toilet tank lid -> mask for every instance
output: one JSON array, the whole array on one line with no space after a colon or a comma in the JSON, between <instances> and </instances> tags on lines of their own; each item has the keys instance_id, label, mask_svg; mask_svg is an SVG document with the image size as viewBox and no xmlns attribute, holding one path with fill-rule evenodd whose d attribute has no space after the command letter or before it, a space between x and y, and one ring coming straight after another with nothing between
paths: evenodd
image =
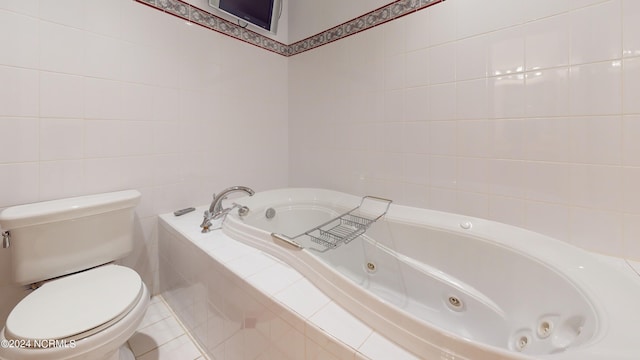
<instances>
[{"instance_id":1,"label":"toilet tank lid","mask_svg":"<svg viewBox=\"0 0 640 360\"><path fill-rule=\"evenodd\" d=\"M4 230L9 230L23 227L60 221L81 217L94 215L111 211L135 207L139 201L141 194L136 190L125 190L121 191L75 197L41 202L10 207L0 211L0 227Z\"/></svg>"}]
</instances>

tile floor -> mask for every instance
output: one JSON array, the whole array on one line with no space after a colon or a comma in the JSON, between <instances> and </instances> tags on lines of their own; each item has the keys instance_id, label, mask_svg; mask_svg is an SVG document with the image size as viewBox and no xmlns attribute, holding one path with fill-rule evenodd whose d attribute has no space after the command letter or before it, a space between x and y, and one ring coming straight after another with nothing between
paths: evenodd
<instances>
[{"instance_id":1,"label":"tile floor","mask_svg":"<svg viewBox=\"0 0 640 360\"><path fill-rule=\"evenodd\" d=\"M174 314L160 296L156 296L151 299L149 307L136 333L129 339L128 343L137 360L207 360L182 326L176 319Z\"/></svg>"}]
</instances>

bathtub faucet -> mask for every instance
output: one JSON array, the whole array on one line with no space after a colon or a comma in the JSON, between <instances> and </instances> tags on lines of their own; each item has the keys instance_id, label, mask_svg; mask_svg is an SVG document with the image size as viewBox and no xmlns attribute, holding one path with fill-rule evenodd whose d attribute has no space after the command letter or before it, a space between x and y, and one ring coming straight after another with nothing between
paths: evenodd
<instances>
[{"instance_id":1,"label":"bathtub faucet","mask_svg":"<svg viewBox=\"0 0 640 360\"><path fill-rule=\"evenodd\" d=\"M252 189L244 186L234 186L224 190L217 194L213 194L213 200L210 206L209 210L205 210L203 222L200 226L204 234L212 230L221 228L224 219L229 212L236 208L241 207L241 205L233 203L231 208L223 208L222 201L226 199L229 194L236 192L244 192L251 196L255 193ZM216 222L216 226L213 226L212 220Z\"/></svg>"}]
</instances>

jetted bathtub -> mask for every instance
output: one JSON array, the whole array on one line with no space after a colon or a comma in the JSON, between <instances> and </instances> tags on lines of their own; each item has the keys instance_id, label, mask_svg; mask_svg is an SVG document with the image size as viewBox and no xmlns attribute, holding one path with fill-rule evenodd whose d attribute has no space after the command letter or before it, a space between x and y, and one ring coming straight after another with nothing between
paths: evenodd
<instances>
[{"instance_id":1,"label":"jetted bathtub","mask_svg":"<svg viewBox=\"0 0 640 360\"><path fill-rule=\"evenodd\" d=\"M364 199L343 193L318 189L282 189L259 193L236 201L249 208L248 214L241 216L235 212L227 217L222 230L229 236L275 256L291 265L342 306L380 333L424 359L623 359L640 359L640 277L616 269L600 256L536 233L500 223L459 215L391 204L388 208L372 202L370 208L364 208ZM378 214L385 214L355 236L334 246L322 247L305 233L342 215L362 204L358 211L373 218Z\"/></svg>"}]
</instances>

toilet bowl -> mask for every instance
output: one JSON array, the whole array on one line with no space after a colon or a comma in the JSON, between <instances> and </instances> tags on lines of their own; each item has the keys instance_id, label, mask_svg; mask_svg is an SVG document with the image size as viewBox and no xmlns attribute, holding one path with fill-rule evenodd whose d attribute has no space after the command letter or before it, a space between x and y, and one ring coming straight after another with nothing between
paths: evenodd
<instances>
[{"instance_id":1,"label":"toilet bowl","mask_svg":"<svg viewBox=\"0 0 640 360\"><path fill-rule=\"evenodd\" d=\"M119 359L121 346L132 336L143 317L149 302L149 292L137 273L129 268L117 265L109 264L47 282L24 298L11 312L0 335L0 358L8 360L15 359L44 359L48 360L61 359L103 359L114 360Z\"/></svg>"},{"instance_id":2,"label":"toilet bowl","mask_svg":"<svg viewBox=\"0 0 640 360\"><path fill-rule=\"evenodd\" d=\"M140 198L140 192L129 190L16 206L0 211L0 230L11 252L13 280L33 290L12 309L0 334L0 360L60 359L115 360L127 355L122 350L141 322L149 303L149 291L136 271L113 263L129 254L133 248L134 209Z\"/></svg>"}]
</instances>

